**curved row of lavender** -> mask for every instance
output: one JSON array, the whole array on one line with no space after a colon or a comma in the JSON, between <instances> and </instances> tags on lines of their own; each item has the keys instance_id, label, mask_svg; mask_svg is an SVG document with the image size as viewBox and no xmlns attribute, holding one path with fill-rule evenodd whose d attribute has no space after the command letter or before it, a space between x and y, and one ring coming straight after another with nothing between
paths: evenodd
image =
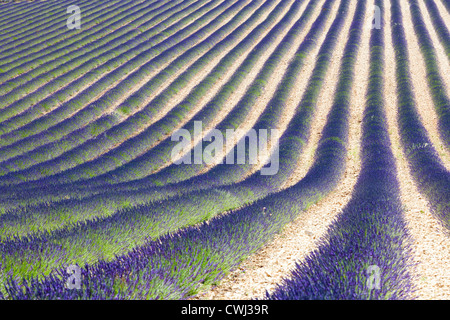
<instances>
[{"instance_id":1,"label":"curved row of lavender","mask_svg":"<svg viewBox=\"0 0 450 320\"><path fill-rule=\"evenodd\" d=\"M328 229L327 234L320 242L319 247L295 267L290 278L286 279L271 293L266 293L266 298L283 300L294 299L411 299L413 288L407 268L412 264L410 257L409 236L403 216L395 162L391 147L384 108L383 82L384 72L384 54L383 21L380 29L372 28L370 43L370 74L362 128L361 171L352 193L352 198ZM383 1L379 0L375 4L384 12ZM376 270L377 274L371 274Z\"/></svg>"},{"instance_id":2,"label":"curved row of lavender","mask_svg":"<svg viewBox=\"0 0 450 320\"><path fill-rule=\"evenodd\" d=\"M221 188L212 189L191 193L152 205L148 205L114 212L111 216L96 217L91 208L99 205L89 201L86 205L83 200L67 211L67 203L60 206L34 208L32 211L14 215L6 214L1 217L2 231L9 235L15 224L20 228L26 225L33 228L39 224L39 231L45 231L43 235L33 234L25 238L4 242L5 255L14 257L10 264L12 269L20 268L19 260L27 262L32 255L34 263L32 274L46 273L63 261L75 261L80 264L87 262L77 257L92 261L98 258L98 254L102 253L105 258L113 258L115 254L122 254L151 237L153 239L183 227L204 221L227 210L240 207L277 190L289 177L295 168L304 145L301 139L308 139L311 120L316 104L317 97L324 79L331 57L348 10L348 0L341 2L338 15L334 21L319 51L319 58L314 69L307 88L288 129L284 132L281 140L280 149L283 156L278 174L270 177L261 175L259 171L241 183ZM283 84L289 81L295 84L295 78L303 64L304 58L314 45L323 28L324 18L317 20L313 29L299 47L296 58L292 60L284 77L270 104L274 106L262 115L258 124L264 123L269 126L275 126L281 112L274 112L276 103L280 104L279 108L283 108L285 99L295 87ZM211 185L211 181L215 181L218 186L221 177L226 178L226 173L241 172L246 165L227 165L213 174L202 175L187 184L204 185L204 189ZM300 32L308 13L288 33L288 37L294 37ZM78 224L65 227L62 215L67 218L77 216L84 219ZM310 12L314 5L310 3L309 9L305 13ZM332 2L328 2L323 8L329 7ZM36 218L38 211L41 219ZM102 205L99 210L105 211ZM89 246L89 254L85 251ZM86 237L90 242L86 244Z\"/></svg>"},{"instance_id":3,"label":"curved row of lavender","mask_svg":"<svg viewBox=\"0 0 450 320\"><path fill-rule=\"evenodd\" d=\"M42 280L30 279L23 284L24 291L14 279L9 278L7 288L9 298L85 298L91 299L116 298L184 298L193 294L200 288L221 279L225 273L237 265L250 254L259 248L308 206L324 196L334 188L343 172L343 168L345 164L348 117L348 112L336 109L328 127L339 127L338 131L329 130L325 131L318 149L313 167L302 181L289 189L268 197L242 209L209 220L197 226L186 228L171 235L167 235L134 249L128 254L121 256L110 262L101 261L93 265L87 265L82 270L84 287L80 290L69 290L64 288L65 269L61 268ZM317 20L324 20L329 15L328 10L324 10ZM336 99L340 101L349 99L337 93ZM344 1L341 8L345 8L349 1ZM329 6L335 0L329 0L325 3ZM363 20L358 16L357 20L361 26ZM332 122L343 117L345 121ZM342 12L337 19L342 19Z\"/></svg>"},{"instance_id":4,"label":"curved row of lavender","mask_svg":"<svg viewBox=\"0 0 450 320\"><path fill-rule=\"evenodd\" d=\"M414 89L411 80L411 76L409 72L409 63L407 45L405 38L405 32L402 23L402 15L399 0L392 0L392 19L393 27L392 37L394 45L396 61L397 95L399 103L398 122L402 147L408 161L411 175L412 175L420 191L428 198L432 211L447 228L450 228L450 174L446 169L441 160L438 153L429 138L426 130L420 120L414 95Z\"/></svg>"}]
</instances>

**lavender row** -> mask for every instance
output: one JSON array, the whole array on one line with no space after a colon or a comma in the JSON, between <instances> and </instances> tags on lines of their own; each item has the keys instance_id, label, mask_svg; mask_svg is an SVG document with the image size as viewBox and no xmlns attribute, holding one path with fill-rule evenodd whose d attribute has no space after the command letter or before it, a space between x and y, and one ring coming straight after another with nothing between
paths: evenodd
<instances>
[{"instance_id":1,"label":"lavender row","mask_svg":"<svg viewBox=\"0 0 450 320\"><path fill-rule=\"evenodd\" d=\"M439 132L445 146L450 150L450 100L448 95L446 86L442 78L436 56L436 52L434 46L427 29L421 13L420 8L416 0L409 0L409 7L411 12L414 29L418 39L420 48L425 62L428 85L429 86L438 118L438 126Z\"/></svg>"},{"instance_id":2,"label":"lavender row","mask_svg":"<svg viewBox=\"0 0 450 320\"><path fill-rule=\"evenodd\" d=\"M25 126L2 136L1 146L13 145L7 149L3 149L1 159L16 156L20 152L24 152L54 140L64 135L65 131L60 127L49 137L44 133L37 137L25 138L35 135L54 126L79 110L86 104L93 102L95 98L103 93L105 89L113 86L129 74L146 64L150 60L160 53L172 47L193 32L209 19L201 19L202 23L186 26L200 17L217 1L213 1L191 12L198 6L196 2L153 27L149 24L150 29L144 32L136 39L120 46L128 49L115 57L114 51L108 51L96 59L109 60L97 68L88 72L64 88L57 91L49 97L41 101L41 106L37 104L36 108L54 108L64 101L62 105L45 116L39 118ZM189 14L174 24L171 24L185 14ZM164 29L164 33L153 34L160 29ZM86 89L86 83L94 82ZM66 96L75 96L66 101ZM144 78L146 73L139 75ZM18 142L21 138L25 141ZM134 42L139 39L139 43ZM134 77L139 77L135 73Z\"/></svg>"},{"instance_id":3,"label":"lavender row","mask_svg":"<svg viewBox=\"0 0 450 320\"><path fill-rule=\"evenodd\" d=\"M266 299L286 300L391 299L409 299L414 290L408 268L412 265L410 243L410 239L403 216L395 160L392 152L384 109L383 87L384 65L384 44L383 29L372 29L370 44L370 73L362 129L363 134L361 155L362 167L350 201L329 227L326 236L320 240L319 246L302 261L297 263L290 277L283 280L272 293L266 293ZM382 1L375 1L380 10L382 15L384 10ZM377 274L373 276L375 269Z\"/></svg>"},{"instance_id":4,"label":"lavender row","mask_svg":"<svg viewBox=\"0 0 450 320\"><path fill-rule=\"evenodd\" d=\"M407 44L405 38L405 32L402 26L402 15L399 2L396 0L392 2L392 37L394 45L396 60L396 73L398 105L398 123L402 147L408 161L411 175L412 175L421 193L425 194L430 203L432 210L443 224L450 229L450 176L428 136L427 131L420 120L414 96L414 91L409 70L409 65Z\"/></svg>"},{"instance_id":5,"label":"lavender row","mask_svg":"<svg viewBox=\"0 0 450 320\"><path fill-rule=\"evenodd\" d=\"M128 63L115 70L96 85L95 90L103 91L105 82L111 81L117 75L121 75L137 68L116 86L110 89L100 98L83 109L79 112L36 136L26 139L26 144L31 147L48 143L55 145L64 143L60 141L53 141L59 138L72 139L70 134L84 136L84 140L79 141L75 139L73 145L65 143L66 148L74 147L87 139L92 138L106 130L101 126L110 126L119 120L113 115L103 113L119 98L124 95L153 71L174 57L185 52L203 38L225 18L219 15L231 4L222 3L183 29L137 56ZM34 159L42 161L47 152L41 147L32 152L39 155ZM73 101L75 105L80 104L80 98L84 101L90 93L91 88L84 95ZM196 18L197 12L187 18L192 19ZM202 12L210 7L197 9ZM237 6L243 2L237 2L233 9ZM206 26L198 30L204 23ZM186 37L187 33L192 35ZM131 109L125 112L130 113ZM213 0L216 2L221 0Z\"/></svg>"}]
</instances>

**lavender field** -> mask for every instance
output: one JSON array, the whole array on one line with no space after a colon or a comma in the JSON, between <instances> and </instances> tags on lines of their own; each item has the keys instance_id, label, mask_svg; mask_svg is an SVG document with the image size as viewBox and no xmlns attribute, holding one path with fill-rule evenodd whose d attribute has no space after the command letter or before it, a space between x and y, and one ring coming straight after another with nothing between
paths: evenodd
<instances>
[{"instance_id":1,"label":"lavender field","mask_svg":"<svg viewBox=\"0 0 450 320\"><path fill-rule=\"evenodd\" d=\"M220 300L224 299L283 300L450 300L450 4L450 0L89 0L0 2L0 300L111 300Z\"/></svg>"}]
</instances>

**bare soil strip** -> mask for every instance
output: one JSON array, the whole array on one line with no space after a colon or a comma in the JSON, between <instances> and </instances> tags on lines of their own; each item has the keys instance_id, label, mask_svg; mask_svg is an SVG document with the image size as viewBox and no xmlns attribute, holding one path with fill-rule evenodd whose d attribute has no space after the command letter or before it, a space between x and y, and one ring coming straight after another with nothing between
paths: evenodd
<instances>
[{"instance_id":1,"label":"bare soil strip","mask_svg":"<svg viewBox=\"0 0 450 320\"><path fill-rule=\"evenodd\" d=\"M204 293L198 295L193 299L243 299L262 298L266 291L271 291L294 267L296 262L303 259L316 248L320 238L324 236L329 225L349 200L360 170L359 147L361 135L361 126L364 104L367 85L369 60L369 40L370 28L366 28L363 33L360 51L357 59L354 86L352 94L349 139L349 148L345 174L337 189L327 197L311 207L290 224L266 246L254 254L241 264L239 268L229 274L219 285ZM311 134L311 139L305 150L303 161L299 165L299 170L287 186L293 184L302 178L309 168L320 133L326 122L326 116L331 106L333 93L337 83L337 76L336 69L338 69L346 40L341 36L330 67L332 76L326 77L318 103L318 108ZM350 12L343 30L346 38L355 8L357 2L352 2ZM366 24L371 24L373 1L369 1L366 14Z\"/></svg>"},{"instance_id":2,"label":"bare soil strip","mask_svg":"<svg viewBox=\"0 0 450 320\"><path fill-rule=\"evenodd\" d=\"M408 48L411 77L419 113L421 117L422 122L428 133L431 141L438 152L447 170L450 170L450 154L442 141L438 131L438 119L431 93L426 76L426 71L425 62L419 46L417 37L415 33L410 10L407 1L400 1L404 18L403 20ZM442 78L450 82L450 68L446 56L444 56L444 60L439 58L440 67L440 71ZM438 44L438 40L432 25L429 20L426 27L432 36L436 51L445 54L443 48ZM426 12L426 7L421 5L421 13ZM429 17L424 14L424 20ZM436 54L437 57L443 54ZM450 88L449 82L448 88ZM386 61L391 61L387 59Z\"/></svg>"},{"instance_id":3,"label":"bare soil strip","mask_svg":"<svg viewBox=\"0 0 450 320\"><path fill-rule=\"evenodd\" d=\"M449 235L436 218L431 213L425 196L421 195L417 188L409 171L407 160L403 154L400 142L400 136L397 124L397 106L396 89L395 66L386 67L385 87L386 95L386 110L391 141L393 150L396 160L402 201L405 210L404 215L412 240L413 258L418 265L410 271L413 276L413 281L417 289L416 295L418 299L450 299L450 293L450 257L450 240ZM391 37L391 30L390 25L386 23L386 61L395 61L395 57ZM408 16L405 15L405 25L407 34L413 33L411 24L406 22ZM416 87L416 94L426 91L423 87L427 83L422 83L422 87ZM410 65L420 65L418 55ZM387 7L387 14L386 21L390 20L390 11ZM403 5L402 12L408 8Z\"/></svg>"}]
</instances>

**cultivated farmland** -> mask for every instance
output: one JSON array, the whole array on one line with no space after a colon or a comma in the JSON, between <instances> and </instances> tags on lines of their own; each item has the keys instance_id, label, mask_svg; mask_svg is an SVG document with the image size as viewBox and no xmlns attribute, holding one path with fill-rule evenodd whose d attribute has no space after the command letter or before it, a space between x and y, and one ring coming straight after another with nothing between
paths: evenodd
<instances>
[{"instance_id":1,"label":"cultivated farmland","mask_svg":"<svg viewBox=\"0 0 450 320\"><path fill-rule=\"evenodd\" d=\"M0 8L0 299L373 299L450 299L450 0L169 0L57 1L1 2Z\"/></svg>"}]
</instances>

